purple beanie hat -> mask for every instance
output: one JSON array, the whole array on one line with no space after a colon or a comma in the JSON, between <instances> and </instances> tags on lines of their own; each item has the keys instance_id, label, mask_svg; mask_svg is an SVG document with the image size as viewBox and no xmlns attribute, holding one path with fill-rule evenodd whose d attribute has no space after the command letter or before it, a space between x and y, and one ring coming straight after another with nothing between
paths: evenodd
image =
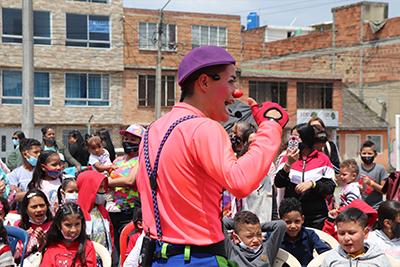
<instances>
[{"instance_id":1,"label":"purple beanie hat","mask_svg":"<svg viewBox=\"0 0 400 267\"><path fill-rule=\"evenodd\" d=\"M216 65L229 64L235 64L236 62L234 58L224 49L220 47L216 46L203 46L194 49L187 54L182 60L178 68L178 83L181 87L185 79L189 76L196 71L202 68Z\"/></svg>"}]
</instances>

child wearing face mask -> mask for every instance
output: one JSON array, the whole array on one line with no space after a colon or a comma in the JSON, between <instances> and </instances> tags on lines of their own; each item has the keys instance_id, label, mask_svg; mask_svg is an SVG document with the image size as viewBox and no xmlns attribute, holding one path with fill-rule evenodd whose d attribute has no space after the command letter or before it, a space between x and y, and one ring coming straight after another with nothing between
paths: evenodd
<instances>
[{"instance_id":1,"label":"child wearing face mask","mask_svg":"<svg viewBox=\"0 0 400 267\"><path fill-rule=\"evenodd\" d=\"M43 258L40 266L47 267L52 267L61 266L60 263L65 267L76 266L97 267L95 250L92 242L88 238L85 233L86 227L85 218L81 209L80 206L74 203L67 203L60 207L55 216L53 225L50 228L46 236L46 244L43 249Z\"/></svg>"},{"instance_id":2,"label":"child wearing face mask","mask_svg":"<svg viewBox=\"0 0 400 267\"><path fill-rule=\"evenodd\" d=\"M96 171L88 170L90 171L84 171L77 176L77 184L79 192L77 204L80 206L85 217L86 225L86 233L91 241L97 242L107 248L111 255L112 255L114 244L113 226L108 213L104 206L106 193L108 186L108 182L107 177Z\"/></svg>"},{"instance_id":3,"label":"child wearing face mask","mask_svg":"<svg viewBox=\"0 0 400 267\"><path fill-rule=\"evenodd\" d=\"M68 178L64 178L62 184L58 189L57 196L58 194L58 202L63 204L70 203L75 203L76 205L78 198L78 189L76 181L77 180L73 177L66 177Z\"/></svg>"},{"instance_id":4,"label":"child wearing face mask","mask_svg":"<svg viewBox=\"0 0 400 267\"><path fill-rule=\"evenodd\" d=\"M236 213L234 219L224 219L223 224L226 229L234 229L234 243L229 239L227 234L225 232L224 247L225 245L228 260L238 263L238 266L257 266L272 267L274 264L276 256L278 252L280 243L285 233L286 224L281 220L267 222L261 224L257 216L253 213L249 211L241 211ZM262 231L266 232L270 232L271 236L266 242L263 242Z\"/></svg>"},{"instance_id":5,"label":"child wearing face mask","mask_svg":"<svg viewBox=\"0 0 400 267\"><path fill-rule=\"evenodd\" d=\"M374 143L370 141L365 141L361 146L360 152L359 152L362 162L359 166L360 171L358 177L357 175L357 180L360 185L361 199L364 201L376 210L383 201L383 194L382 189L388 177L388 175L383 165L375 163L374 160L378 154Z\"/></svg>"},{"instance_id":6,"label":"child wearing face mask","mask_svg":"<svg viewBox=\"0 0 400 267\"><path fill-rule=\"evenodd\" d=\"M53 216L50 209L50 204L47 197L41 190L37 189L32 189L27 192L24 197L22 201L21 208L21 220L16 221L15 226L16 226L27 231L29 235L29 240L26 252L25 259L31 254L39 250L40 252L44 244L44 240L45 234L48 230L52 224ZM22 249L22 243L18 243L16 255L14 255L17 259L21 257Z\"/></svg>"},{"instance_id":7,"label":"child wearing face mask","mask_svg":"<svg viewBox=\"0 0 400 267\"><path fill-rule=\"evenodd\" d=\"M58 208L59 203L57 194L59 186L62 184L62 177L61 179L62 171L60 157L57 152L50 150L42 151L38 159L37 165L34 171L32 177L32 181L28 185L28 189L39 189L43 191L47 197L50 203L50 209L53 215L54 215Z\"/></svg>"},{"instance_id":8,"label":"child wearing face mask","mask_svg":"<svg viewBox=\"0 0 400 267\"><path fill-rule=\"evenodd\" d=\"M374 244L382 250L386 254L394 257L398 260L400 260L400 202L393 200L387 200L380 205L378 209L378 220L374 223L372 232L370 232L366 241L369 243Z\"/></svg>"}]
</instances>

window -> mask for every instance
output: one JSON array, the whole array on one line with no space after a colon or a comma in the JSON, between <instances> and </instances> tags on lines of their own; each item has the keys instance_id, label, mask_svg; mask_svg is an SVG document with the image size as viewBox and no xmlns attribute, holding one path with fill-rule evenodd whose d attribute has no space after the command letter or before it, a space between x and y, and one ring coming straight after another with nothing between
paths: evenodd
<instances>
[{"instance_id":1,"label":"window","mask_svg":"<svg viewBox=\"0 0 400 267\"><path fill-rule=\"evenodd\" d=\"M156 80L156 76L152 75L139 75L139 83L138 98L138 102L139 106L155 106L155 96ZM175 102L175 76L162 76L161 87L161 106L173 106Z\"/></svg>"},{"instance_id":2,"label":"window","mask_svg":"<svg viewBox=\"0 0 400 267\"><path fill-rule=\"evenodd\" d=\"M367 139L368 141L372 141L375 145L376 150L378 153L382 153L382 135L367 135Z\"/></svg>"},{"instance_id":3,"label":"window","mask_svg":"<svg viewBox=\"0 0 400 267\"><path fill-rule=\"evenodd\" d=\"M18 9L2 8L2 25L3 23L2 42L4 43L22 43L22 10ZM50 16L50 12L44 11L33 11L34 40L34 44L51 45L51 35Z\"/></svg>"},{"instance_id":4,"label":"window","mask_svg":"<svg viewBox=\"0 0 400 267\"><path fill-rule=\"evenodd\" d=\"M299 109L303 108L312 109L332 109L332 103L333 83L297 83L297 108Z\"/></svg>"},{"instance_id":5,"label":"window","mask_svg":"<svg viewBox=\"0 0 400 267\"><path fill-rule=\"evenodd\" d=\"M284 108L288 107L286 103L287 89L287 82L276 82L254 81L249 81L249 96L255 99L258 103L262 103L266 101L270 101L278 104Z\"/></svg>"},{"instance_id":6,"label":"window","mask_svg":"<svg viewBox=\"0 0 400 267\"><path fill-rule=\"evenodd\" d=\"M2 70L2 104L22 104L22 71L16 71ZM49 73L35 72L34 75L34 104L39 105L50 105L50 80Z\"/></svg>"},{"instance_id":7,"label":"window","mask_svg":"<svg viewBox=\"0 0 400 267\"><path fill-rule=\"evenodd\" d=\"M90 47L103 48L110 48L110 32L109 17L107 16L88 15L74 14L66 13L66 46Z\"/></svg>"},{"instance_id":8,"label":"window","mask_svg":"<svg viewBox=\"0 0 400 267\"><path fill-rule=\"evenodd\" d=\"M88 106L108 106L109 104L110 78L108 74L94 74L72 73L66 73L66 94L65 105Z\"/></svg>"},{"instance_id":9,"label":"window","mask_svg":"<svg viewBox=\"0 0 400 267\"><path fill-rule=\"evenodd\" d=\"M340 154L341 144L341 139L340 134L337 134L336 137L336 144L338 149L338 153Z\"/></svg>"},{"instance_id":10,"label":"window","mask_svg":"<svg viewBox=\"0 0 400 267\"><path fill-rule=\"evenodd\" d=\"M192 49L202 46L209 45L213 45L222 47L226 48L227 46L227 27L205 26L192 25Z\"/></svg>"},{"instance_id":11,"label":"window","mask_svg":"<svg viewBox=\"0 0 400 267\"><path fill-rule=\"evenodd\" d=\"M154 50L158 49L158 42L157 44L158 35L157 31L158 27L158 23L148 22L139 22L139 49L147 50ZM162 50L169 50L176 51L176 24L162 24Z\"/></svg>"}]
</instances>

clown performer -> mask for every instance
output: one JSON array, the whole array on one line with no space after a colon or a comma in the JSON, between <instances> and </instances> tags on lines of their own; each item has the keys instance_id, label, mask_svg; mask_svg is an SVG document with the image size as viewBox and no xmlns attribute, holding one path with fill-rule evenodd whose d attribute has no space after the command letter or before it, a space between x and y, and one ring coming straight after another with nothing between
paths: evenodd
<instances>
[{"instance_id":1,"label":"clown performer","mask_svg":"<svg viewBox=\"0 0 400 267\"><path fill-rule=\"evenodd\" d=\"M269 102L259 105L249 97L248 102L259 128L247 153L238 160L234 154L229 136L219 122L227 122L230 115L227 105L233 104L236 96L241 95L236 92L236 81L235 60L225 49L215 46L203 46L190 51L182 60L178 68L178 83L182 89L181 101L173 107L171 112L165 115L150 125L145 133L139 149L139 168L137 183L141 197L144 233L150 237L155 247L155 251L152 266L233 266L237 264L227 261L223 242L224 237L220 216L221 212L219 203L223 186L237 198L244 198L257 188L267 173L281 142L282 129L288 121L288 114L279 105Z\"/></svg>"}]
</instances>

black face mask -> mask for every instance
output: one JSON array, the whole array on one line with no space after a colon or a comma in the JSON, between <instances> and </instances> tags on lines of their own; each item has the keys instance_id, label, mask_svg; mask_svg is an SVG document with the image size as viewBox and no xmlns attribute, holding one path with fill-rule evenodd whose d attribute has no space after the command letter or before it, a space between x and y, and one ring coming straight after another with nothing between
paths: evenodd
<instances>
[{"instance_id":1,"label":"black face mask","mask_svg":"<svg viewBox=\"0 0 400 267\"><path fill-rule=\"evenodd\" d=\"M395 238L399 238L400 236L400 223L398 222L395 227L392 228L392 232Z\"/></svg>"},{"instance_id":2,"label":"black face mask","mask_svg":"<svg viewBox=\"0 0 400 267\"><path fill-rule=\"evenodd\" d=\"M327 136L325 135L327 134L321 133L323 134L318 134L315 138L315 143L326 143L328 140Z\"/></svg>"},{"instance_id":3,"label":"black face mask","mask_svg":"<svg viewBox=\"0 0 400 267\"><path fill-rule=\"evenodd\" d=\"M44 142L45 141L51 145L54 145L55 143L55 139L53 138L44 138Z\"/></svg>"},{"instance_id":4,"label":"black face mask","mask_svg":"<svg viewBox=\"0 0 400 267\"><path fill-rule=\"evenodd\" d=\"M130 154L132 154L138 152L139 148L139 144L135 144L131 142L123 142L123 144L124 152L129 155Z\"/></svg>"},{"instance_id":5,"label":"black face mask","mask_svg":"<svg viewBox=\"0 0 400 267\"><path fill-rule=\"evenodd\" d=\"M374 159L374 155L373 157L361 157L362 161L366 164L368 165L372 163L373 163Z\"/></svg>"}]
</instances>

